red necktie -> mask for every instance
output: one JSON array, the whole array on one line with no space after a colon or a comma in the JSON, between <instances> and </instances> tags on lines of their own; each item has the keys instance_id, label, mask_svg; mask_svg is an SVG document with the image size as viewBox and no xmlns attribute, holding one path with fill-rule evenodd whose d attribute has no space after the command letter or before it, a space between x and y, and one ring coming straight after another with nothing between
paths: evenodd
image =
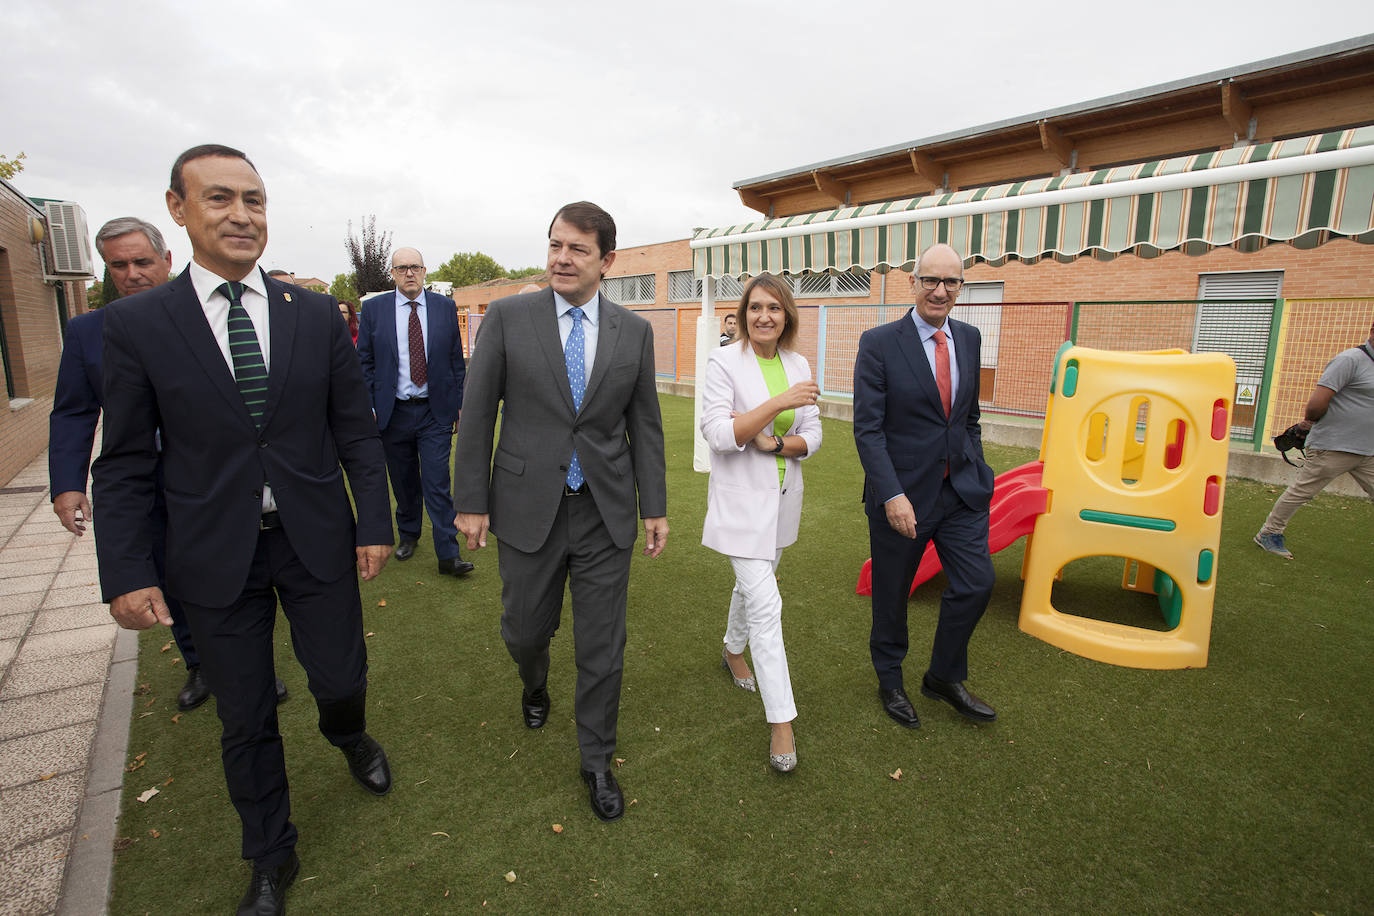
<instances>
[{"instance_id":1,"label":"red necktie","mask_svg":"<svg viewBox=\"0 0 1374 916\"><path fill-rule=\"evenodd\" d=\"M940 395L943 409L947 419L951 413L952 399L952 390L951 373L949 353L945 334L942 329L934 332L936 380Z\"/></svg>"},{"instance_id":2,"label":"red necktie","mask_svg":"<svg viewBox=\"0 0 1374 916\"><path fill-rule=\"evenodd\" d=\"M411 312L408 327L409 351L409 365L411 381L418 387L424 387L427 383L427 366L422 328L418 316L418 307L416 301L410 301ZM946 375L948 370L946 360Z\"/></svg>"}]
</instances>

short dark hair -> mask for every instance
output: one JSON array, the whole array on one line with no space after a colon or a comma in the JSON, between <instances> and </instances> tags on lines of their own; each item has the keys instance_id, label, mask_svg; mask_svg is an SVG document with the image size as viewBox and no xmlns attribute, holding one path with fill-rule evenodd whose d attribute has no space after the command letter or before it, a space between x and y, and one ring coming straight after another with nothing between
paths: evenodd
<instances>
[{"instance_id":1,"label":"short dark hair","mask_svg":"<svg viewBox=\"0 0 1374 916\"><path fill-rule=\"evenodd\" d=\"M270 277L290 277L290 272L278 268L270 270L266 273Z\"/></svg>"},{"instance_id":2,"label":"short dark hair","mask_svg":"<svg viewBox=\"0 0 1374 916\"><path fill-rule=\"evenodd\" d=\"M772 294L783 308L785 316L785 325L779 336L777 345L779 350L792 350L799 331L799 312L789 283L775 275L764 273L749 280L745 287L736 313L741 342L747 344L749 340L747 314L751 295L756 288Z\"/></svg>"},{"instance_id":3,"label":"short dark hair","mask_svg":"<svg viewBox=\"0 0 1374 916\"><path fill-rule=\"evenodd\" d=\"M616 225L610 214L596 204L586 201L580 201L565 205L558 210L550 224L549 231L550 238L554 223L561 219L582 231L595 233L600 253L603 257L616 249Z\"/></svg>"},{"instance_id":4,"label":"short dark hair","mask_svg":"<svg viewBox=\"0 0 1374 916\"><path fill-rule=\"evenodd\" d=\"M169 188L179 198L185 197L185 186L183 176L183 168L185 164L198 158L216 157L235 158L243 160L256 171L256 167L242 151L227 146L216 144L203 144L188 149L178 156L172 167Z\"/></svg>"}]
</instances>

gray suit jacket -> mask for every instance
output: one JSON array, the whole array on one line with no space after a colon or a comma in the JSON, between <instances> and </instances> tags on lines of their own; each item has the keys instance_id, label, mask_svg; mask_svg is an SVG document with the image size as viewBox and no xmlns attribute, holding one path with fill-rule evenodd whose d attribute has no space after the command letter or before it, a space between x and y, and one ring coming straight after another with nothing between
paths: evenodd
<instances>
[{"instance_id":1,"label":"gray suit jacket","mask_svg":"<svg viewBox=\"0 0 1374 916\"><path fill-rule=\"evenodd\" d=\"M666 484L662 424L655 383L653 330L646 320L602 296L596 356L580 411L574 412L551 289L494 301L483 318L468 367L462 414L458 425L455 456L454 503L458 513L490 514L491 530L502 542L529 554L545 543L561 501L568 465L575 447L588 485L614 544L625 550L635 545L639 518L666 516ZM502 401L500 440L493 451L494 430Z\"/></svg>"}]
</instances>

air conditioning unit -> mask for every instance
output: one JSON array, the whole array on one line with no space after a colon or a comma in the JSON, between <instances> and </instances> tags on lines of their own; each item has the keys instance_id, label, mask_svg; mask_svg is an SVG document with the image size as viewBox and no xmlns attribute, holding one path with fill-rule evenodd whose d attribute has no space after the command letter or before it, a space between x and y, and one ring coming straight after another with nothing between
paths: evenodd
<instances>
[{"instance_id":1,"label":"air conditioning unit","mask_svg":"<svg viewBox=\"0 0 1374 916\"><path fill-rule=\"evenodd\" d=\"M52 250L54 255L53 268L54 273L87 276L94 276L89 241L89 235L84 210L75 202L47 200L43 202L51 235Z\"/></svg>"}]
</instances>

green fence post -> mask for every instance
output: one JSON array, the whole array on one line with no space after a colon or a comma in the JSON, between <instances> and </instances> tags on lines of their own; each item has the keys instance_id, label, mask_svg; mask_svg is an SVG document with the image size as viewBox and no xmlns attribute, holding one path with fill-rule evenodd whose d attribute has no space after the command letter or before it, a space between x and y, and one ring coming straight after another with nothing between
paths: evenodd
<instances>
[{"instance_id":1,"label":"green fence post","mask_svg":"<svg viewBox=\"0 0 1374 916\"><path fill-rule=\"evenodd\" d=\"M1261 452L1265 439L1265 427L1271 388L1275 374L1275 365L1277 346L1283 318L1285 300L1277 297L1273 302L1273 308L1269 338L1265 361L1265 369L1262 377L1260 398L1257 407L1253 447L1254 452Z\"/></svg>"}]
</instances>

